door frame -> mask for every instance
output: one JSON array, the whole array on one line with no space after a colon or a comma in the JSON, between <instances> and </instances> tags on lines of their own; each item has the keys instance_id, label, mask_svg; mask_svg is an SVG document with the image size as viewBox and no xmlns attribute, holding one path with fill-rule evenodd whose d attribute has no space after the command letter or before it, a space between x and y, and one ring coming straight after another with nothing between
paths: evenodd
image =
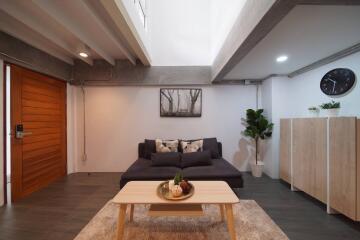
<instances>
[{"instance_id":1,"label":"door frame","mask_svg":"<svg viewBox=\"0 0 360 240\"><path fill-rule=\"evenodd\" d=\"M4 205L7 204L7 177L6 173L7 169L7 163L6 165L7 160L6 159L7 155L6 154L7 150L6 137L6 127L7 129L6 120L6 102L7 104L6 97L6 86L7 88L6 79L6 66L8 66L8 62L4 61L3 62L3 108L3 126L2 124L3 132L3 184L4 186L3 187Z\"/></svg>"},{"instance_id":2,"label":"door frame","mask_svg":"<svg viewBox=\"0 0 360 240\"><path fill-rule=\"evenodd\" d=\"M6 116L7 110L6 105L7 107L6 90L7 86L6 81L6 66L9 66L11 69L11 65L14 65L47 77L63 82L65 82L66 86L65 91L65 142L65 164L66 176L68 172L68 150L67 143L68 145L67 136L67 129L68 131L67 120L68 116L67 115L67 81L65 81L56 77L25 67L21 65L12 63L7 61L3 61L3 116L3 145L4 149L3 154L4 161L3 165L4 169L3 168L4 180L4 205L8 204L7 199L8 199L7 192L7 182L6 169L7 165L6 163L7 151L6 136L7 138L6 131L7 126L6 121ZM12 166L12 159L10 159L10 163ZM13 198L11 198L11 202L13 202ZM12 195L12 190L10 194ZM11 109L11 105L10 103L10 107ZM11 115L11 111L10 109L10 113Z\"/></svg>"}]
</instances>

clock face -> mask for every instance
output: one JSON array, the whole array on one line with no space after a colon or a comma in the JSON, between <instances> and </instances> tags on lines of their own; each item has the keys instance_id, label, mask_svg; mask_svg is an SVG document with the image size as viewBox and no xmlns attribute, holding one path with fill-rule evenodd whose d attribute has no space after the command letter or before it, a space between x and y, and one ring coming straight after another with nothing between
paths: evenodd
<instances>
[{"instance_id":1,"label":"clock face","mask_svg":"<svg viewBox=\"0 0 360 240\"><path fill-rule=\"evenodd\" d=\"M353 71L349 69L343 68L338 68L332 70L325 74L320 83L320 88L325 94L330 95L341 95L345 93L350 90L353 86L355 82L355 75Z\"/></svg>"}]
</instances>

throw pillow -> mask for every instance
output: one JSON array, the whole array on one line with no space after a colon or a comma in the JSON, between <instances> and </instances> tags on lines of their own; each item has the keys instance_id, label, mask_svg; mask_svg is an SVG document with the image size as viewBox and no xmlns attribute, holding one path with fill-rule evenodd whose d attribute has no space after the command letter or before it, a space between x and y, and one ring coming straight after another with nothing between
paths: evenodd
<instances>
[{"instance_id":1,"label":"throw pillow","mask_svg":"<svg viewBox=\"0 0 360 240\"><path fill-rule=\"evenodd\" d=\"M207 138L203 139L203 150L209 150L211 153L211 157L214 158L220 158L219 147L218 148L218 143L216 138Z\"/></svg>"},{"instance_id":2,"label":"throw pillow","mask_svg":"<svg viewBox=\"0 0 360 240\"><path fill-rule=\"evenodd\" d=\"M151 155L152 153L156 153L156 145L155 140L151 140L145 139L144 150L144 157L147 159L151 159Z\"/></svg>"},{"instance_id":3,"label":"throw pillow","mask_svg":"<svg viewBox=\"0 0 360 240\"><path fill-rule=\"evenodd\" d=\"M202 139L200 140L195 140L191 141L189 140L185 141L181 141L181 149L183 153L198 152L203 150L203 141Z\"/></svg>"},{"instance_id":4,"label":"throw pillow","mask_svg":"<svg viewBox=\"0 0 360 240\"><path fill-rule=\"evenodd\" d=\"M178 140L165 140L157 139L155 140L156 146L156 152L178 152L178 148L179 142Z\"/></svg>"},{"instance_id":5,"label":"throw pillow","mask_svg":"<svg viewBox=\"0 0 360 240\"><path fill-rule=\"evenodd\" d=\"M167 152L163 153L152 153L151 156L152 166L171 166L180 167L181 165L181 157L180 153L176 152Z\"/></svg>"},{"instance_id":6,"label":"throw pillow","mask_svg":"<svg viewBox=\"0 0 360 240\"><path fill-rule=\"evenodd\" d=\"M210 165L212 164L211 159L211 155L210 151L204 151L200 152L182 153L181 164L182 168L197 166L203 166Z\"/></svg>"}]
</instances>

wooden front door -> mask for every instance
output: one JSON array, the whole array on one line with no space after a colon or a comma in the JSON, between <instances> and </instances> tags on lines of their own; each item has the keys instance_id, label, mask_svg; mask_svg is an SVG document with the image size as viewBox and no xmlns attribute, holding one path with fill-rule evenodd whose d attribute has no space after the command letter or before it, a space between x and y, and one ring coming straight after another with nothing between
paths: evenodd
<instances>
[{"instance_id":1,"label":"wooden front door","mask_svg":"<svg viewBox=\"0 0 360 240\"><path fill-rule=\"evenodd\" d=\"M11 64L10 102L11 108L10 125L11 123L11 184L12 200L15 201L45 186L66 174L67 151L66 150L66 82L55 79Z\"/></svg>"}]
</instances>

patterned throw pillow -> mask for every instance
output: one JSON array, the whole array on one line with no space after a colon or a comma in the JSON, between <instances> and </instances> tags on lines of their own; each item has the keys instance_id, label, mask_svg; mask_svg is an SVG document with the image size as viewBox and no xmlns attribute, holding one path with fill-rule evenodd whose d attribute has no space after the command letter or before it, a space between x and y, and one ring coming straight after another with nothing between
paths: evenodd
<instances>
[{"instance_id":1,"label":"patterned throw pillow","mask_svg":"<svg viewBox=\"0 0 360 240\"><path fill-rule=\"evenodd\" d=\"M203 141L201 138L200 140L190 141L181 141L181 148L183 153L198 152L204 151L203 150Z\"/></svg>"},{"instance_id":2,"label":"patterned throw pillow","mask_svg":"<svg viewBox=\"0 0 360 240\"><path fill-rule=\"evenodd\" d=\"M178 148L179 142L178 140L165 140L157 139L155 140L156 146L156 152L178 152Z\"/></svg>"}]
</instances>

